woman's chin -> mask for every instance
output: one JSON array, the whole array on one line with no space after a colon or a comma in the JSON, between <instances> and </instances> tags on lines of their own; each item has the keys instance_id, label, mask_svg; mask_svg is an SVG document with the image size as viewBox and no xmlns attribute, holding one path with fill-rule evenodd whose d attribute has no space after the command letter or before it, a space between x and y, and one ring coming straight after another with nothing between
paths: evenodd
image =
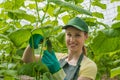
<instances>
[{"instance_id":1,"label":"woman's chin","mask_svg":"<svg viewBox=\"0 0 120 80\"><path fill-rule=\"evenodd\" d=\"M70 48L70 51L75 52L76 50L76 48Z\"/></svg>"}]
</instances>

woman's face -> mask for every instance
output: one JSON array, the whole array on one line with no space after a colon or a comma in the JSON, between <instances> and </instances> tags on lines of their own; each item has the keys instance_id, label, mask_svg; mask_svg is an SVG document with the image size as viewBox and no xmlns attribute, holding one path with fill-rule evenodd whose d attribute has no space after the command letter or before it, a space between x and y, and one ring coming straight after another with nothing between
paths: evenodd
<instances>
[{"instance_id":1,"label":"woman's face","mask_svg":"<svg viewBox=\"0 0 120 80\"><path fill-rule=\"evenodd\" d=\"M87 39L88 35L84 32L77 29L73 27L68 27L66 30L65 38L66 42L66 45L69 51L76 52L77 50L77 52L81 51L85 41Z\"/></svg>"}]
</instances>

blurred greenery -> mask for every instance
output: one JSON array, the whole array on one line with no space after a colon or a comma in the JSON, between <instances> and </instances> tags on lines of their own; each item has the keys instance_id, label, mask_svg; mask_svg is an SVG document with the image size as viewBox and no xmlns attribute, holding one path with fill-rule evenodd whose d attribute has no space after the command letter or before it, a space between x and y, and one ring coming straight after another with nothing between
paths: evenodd
<instances>
[{"instance_id":1,"label":"blurred greenery","mask_svg":"<svg viewBox=\"0 0 120 80\"><path fill-rule=\"evenodd\" d=\"M29 64L26 64L21 61L22 55L24 50L28 44L28 41L31 35L37 33L42 35L47 39L48 37L52 44L52 48L56 51L54 52L63 53L67 53L67 50L64 39L64 31L61 29L63 25L67 23L69 19L70 19L76 16L80 16L81 18L85 20L88 25L90 30L89 34L89 38L86 42L86 47L88 51L88 52L87 56L96 62L98 69L96 80L102 80L103 76L107 76L104 78L107 80L111 80L109 79L118 77L116 78L119 80L120 70L119 66L120 66L119 62L120 56L120 35L119 37L120 31L120 25L119 27L120 21L119 23L120 17L120 6L117 7L117 15L114 17L112 25L109 25L99 21L99 19L104 20L105 15L101 12L93 11L91 11L91 8L96 6L103 10L107 10L107 4L101 2L101 0L91 0L88 10L86 7L82 5L82 3L87 0L63 0L65 1L59 0L3 0L0 4L0 56L0 79L9 80L14 80L18 79L18 74L16 73L20 70L17 69L24 69L26 68L22 68L23 66L28 66L30 69ZM119 2L119 0L109 0L112 2L110 3ZM30 76L36 76L31 73ZM49 75L50 78L50 74L46 73L45 75ZM41 48L41 44L39 48L40 50ZM26 72L22 72L23 75ZM46 76L43 78L47 79ZM28 71L30 70L26 67L27 69Z\"/></svg>"}]
</instances>

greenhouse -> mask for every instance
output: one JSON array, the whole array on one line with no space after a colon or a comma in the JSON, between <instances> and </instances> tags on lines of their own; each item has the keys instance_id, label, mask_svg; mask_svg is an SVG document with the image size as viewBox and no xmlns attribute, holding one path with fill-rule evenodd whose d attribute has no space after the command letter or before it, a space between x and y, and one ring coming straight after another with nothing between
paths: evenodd
<instances>
[{"instance_id":1,"label":"greenhouse","mask_svg":"<svg viewBox=\"0 0 120 80\"><path fill-rule=\"evenodd\" d=\"M0 0L0 80L120 80L120 22L120 0ZM90 62L85 62L86 59Z\"/></svg>"}]
</instances>

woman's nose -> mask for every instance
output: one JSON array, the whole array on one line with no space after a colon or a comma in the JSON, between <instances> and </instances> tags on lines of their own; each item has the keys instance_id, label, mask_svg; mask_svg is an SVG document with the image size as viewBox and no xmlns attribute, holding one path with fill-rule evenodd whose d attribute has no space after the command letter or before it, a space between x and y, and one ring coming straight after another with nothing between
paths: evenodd
<instances>
[{"instance_id":1,"label":"woman's nose","mask_svg":"<svg viewBox=\"0 0 120 80\"><path fill-rule=\"evenodd\" d=\"M75 37L73 36L71 36L70 39L71 42L75 41Z\"/></svg>"}]
</instances>

